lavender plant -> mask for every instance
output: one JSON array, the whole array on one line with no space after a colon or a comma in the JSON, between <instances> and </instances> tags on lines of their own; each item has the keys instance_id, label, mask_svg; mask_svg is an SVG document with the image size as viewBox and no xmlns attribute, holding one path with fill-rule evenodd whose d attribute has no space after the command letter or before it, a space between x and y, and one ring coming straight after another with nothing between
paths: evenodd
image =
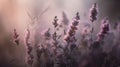
<instances>
[{"instance_id":1,"label":"lavender plant","mask_svg":"<svg viewBox=\"0 0 120 67\"><path fill-rule=\"evenodd\" d=\"M14 37L14 41L18 46L19 44L19 35L16 30L17 29L14 29L14 33L12 34L14 34L13 39Z\"/></svg>"},{"instance_id":2,"label":"lavender plant","mask_svg":"<svg viewBox=\"0 0 120 67\"><path fill-rule=\"evenodd\" d=\"M58 19L56 15L54 18L54 20L53 24L55 28L58 26L58 21L57 23Z\"/></svg>"},{"instance_id":3,"label":"lavender plant","mask_svg":"<svg viewBox=\"0 0 120 67\"><path fill-rule=\"evenodd\" d=\"M100 32L97 34L98 38L97 40L100 41L104 39L105 35L109 33L109 25L108 18L104 18L102 21L101 28Z\"/></svg>"},{"instance_id":4,"label":"lavender plant","mask_svg":"<svg viewBox=\"0 0 120 67\"><path fill-rule=\"evenodd\" d=\"M68 25L69 20L67 18L65 13L63 11L63 17L62 22L64 22L62 25L58 23L59 20L57 16L55 16L52 23L54 30L51 34L50 28L41 33L43 34L44 39L40 40L40 43L35 44L35 54L37 58L36 58L39 65L37 66L40 67L116 67L120 65L120 63L115 62L118 61L116 58L116 55L118 55L117 58L119 59L118 54L114 55L113 54L114 52L110 51L112 52L107 53L103 52L103 47L105 46L101 47L101 44L105 41L104 38L108 35L110 30L108 18L104 18L102 21L100 31L97 35L97 39L95 40L93 40L94 27L93 23L97 20L98 11L97 9L97 5L95 2L90 10L89 14L89 18L90 22L92 22L91 39L92 43L91 44L92 48L91 49L87 49L83 48L85 50L89 50L87 51L80 50L82 49L76 46L79 45L82 45L90 43L88 41L87 43L86 37L89 37L89 33L88 33L87 29L85 29L81 37L82 37L81 42L80 44L77 43L78 38L77 40L76 36L79 36L76 33L78 29L77 25L78 26L80 21L80 17L79 12L77 12L75 18L74 16L73 21L70 26L67 32L66 31L64 28L64 33L63 35L59 35L59 29L61 29L63 25ZM33 66L33 62L34 58L32 51L33 51L33 48L30 42L29 43L30 36L30 32L28 28L27 30L27 37L25 38L25 42L27 49L27 63L31 66ZM63 37L65 42L64 44L63 40L62 43L60 42ZM62 45L64 45L67 44L64 48ZM107 64L110 60L110 64L109 65ZM37 21L39 17L37 15ZM37 34L36 36L38 36ZM118 41L120 41L119 39ZM118 42L117 44L119 44ZM117 49L116 51L118 51ZM114 60L112 59L114 58ZM113 63L112 61L113 60ZM114 65L111 65L112 64Z\"/></svg>"},{"instance_id":5,"label":"lavender plant","mask_svg":"<svg viewBox=\"0 0 120 67\"><path fill-rule=\"evenodd\" d=\"M58 31L57 28L59 26L58 21L58 19L56 15L53 22L53 25L55 30L53 34L52 33L53 45L54 49L53 50L53 57L54 67L59 67L61 64L60 54L61 55L59 52L60 45L59 44L59 40L61 36L62 35L58 35L57 32Z\"/></svg>"},{"instance_id":6,"label":"lavender plant","mask_svg":"<svg viewBox=\"0 0 120 67\"><path fill-rule=\"evenodd\" d=\"M97 8L97 4L95 2L90 9L89 14L89 19L92 23L91 36L91 42L93 41L92 34L93 36L94 28L94 23L93 22L97 20L98 11Z\"/></svg>"},{"instance_id":7,"label":"lavender plant","mask_svg":"<svg viewBox=\"0 0 120 67\"><path fill-rule=\"evenodd\" d=\"M32 52L33 48L30 42L29 43L30 35L30 31L31 30L27 29L27 34L26 35L25 42L27 50L27 59L26 60L28 64L32 67L33 63L34 56L33 56Z\"/></svg>"},{"instance_id":8,"label":"lavender plant","mask_svg":"<svg viewBox=\"0 0 120 67\"><path fill-rule=\"evenodd\" d=\"M77 11L76 16L73 21L71 25L69 30L68 30L67 34L64 39L67 43L67 47L70 46L71 46L72 49L72 46L75 46L75 43L77 40L75 37L76 30L79 29L77 27L80 19L79 12L78 13Z\"/></svg>"}]
</instances>

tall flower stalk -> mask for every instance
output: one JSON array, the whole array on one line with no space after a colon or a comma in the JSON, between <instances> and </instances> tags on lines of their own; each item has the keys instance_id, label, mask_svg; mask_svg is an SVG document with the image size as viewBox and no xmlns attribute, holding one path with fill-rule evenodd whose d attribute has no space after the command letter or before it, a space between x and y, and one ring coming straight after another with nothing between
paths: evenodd
<instances>
[{"instance_id":1,"label":"tall flower stalk","mask_svg":"<svg viewBox=\"0 0 120 67\"><path fill-rule=\"evenodd\" d=\"M54 27L54 31L55 30L53 34L52 33L52 38L54 42L53 43L56 48L58 47L59 42L58 41L61 37L62 36L57 33L59 30L58 31L59 27L58 20L57 16L55 16L53 22L52 22Z\"/></svg>"},{"instance_id":2,"label":"tall flower stalk","mask_svg":"<svg viewBox=\"0 0 120 67\"><path fill-rule=\"evenodd\" d=\"M71 46L71 49L73 45L74 47L77 40L75 36L76 31L78 28L77 27L79 23L80 18L79 13L78 11L76 14L76 18L75 16L74 19L70 27L70 28L67 33L64 39L67 43L67 46L65 47Z\"/></svg>"},{"instance_id":3,"label":"tall flower stalk","mask_svg":"<svg viewBox=\"0 0 120 67\"><path fill-rule=\"evenodd\" d=\"M108 18L104 18L102 21L101 28L100 32L97 34L98 38L97 37L97 41L104 41L102 40L106 37L104 36L109 33L109 25Z\"/></svg>"},{"instance_id":4,"label":"tall flower stalk","mask_svg":"<svg viewBox=\"0 0 120 67\"><path fill-rule=\"evenodd\" d=\"M89 14L89 19L92 23L91 36L91 40L93 43L93 37L92 36L94 32L94 23L93 22L97 20L97 13L98 15L97 4L95 2L90 9Z\"/></svg>"},{"instance_id":5,"label":"tall flower stalk","mask_svg":"<svg viewBox=\"0 0 120 67\"><path fill-rule=\"evenodd\" d=\"M33 48L30 42L29 43L30 35L30 31L31 30L27 29L27 34L26 35L25 42L27 50L27 59L26 60L28 64L32 67L33 63L34 56L33 56L32 52Z\"/></svg>"},{"instance_id":6,"label":"tall flower stalk","mask_svg":"<svg viewBox=\"0 0 120 67\"><path fill-rule=\"evenodd\" d=\"M54 31L55 30L53 34L52 33L53 45L54 49L53 50L54 62L54 67L57 65L60 65L56 63L58 61L55 59L59 59L55 56L57 56L57 52L58 46L59 43L57 37L58 39L57 29L58 25L59 27L58 20L57 16L55 16L53 22L52 22L54 27Z\"/></svg>"}]
</instances>

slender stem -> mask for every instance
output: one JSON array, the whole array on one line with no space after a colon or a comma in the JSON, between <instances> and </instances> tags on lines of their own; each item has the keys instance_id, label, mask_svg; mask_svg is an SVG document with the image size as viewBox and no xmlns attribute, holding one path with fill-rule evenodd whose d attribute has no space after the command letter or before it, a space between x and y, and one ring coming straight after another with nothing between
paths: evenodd
<instances>
[{"instance_id":1,"label":"slender stem","mask_svg":"<svg viewBox=\"0 0 120 67\"><path fill-rule=\"evenodd\" d=\"M91 36L91 44L93 41L93 36L92 36L94 32L94 23L92 21L92 25Z\"/></svg>"}]
</instances>

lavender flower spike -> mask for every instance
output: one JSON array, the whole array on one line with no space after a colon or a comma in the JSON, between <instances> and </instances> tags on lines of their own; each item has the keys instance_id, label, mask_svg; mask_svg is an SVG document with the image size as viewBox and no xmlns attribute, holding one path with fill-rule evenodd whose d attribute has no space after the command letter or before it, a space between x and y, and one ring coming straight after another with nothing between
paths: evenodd
<instances>
[{"instance_id":1,"label":"lavender flower spike","mask_svg":"<svg viewBox=\"0 0 120 67\"><path fill-rule=\"evenodd\" d=\"M19 35L16 30L15 28L14 30L14 34L13 39L14 37L14 41L18 46L19 44Z\"/></svg>"},{"instance_id":2,"label":"lavender flower spike","mask_svg":"<svg viewBox=\"0 0 120 67\"><path fill-rule=\"evenodd\" d=\"M95 2L92 6L92 7L89 12L89 18L91 22L95 22L93 21L97 20L97 13L98 15L97 4Z\"/></svg>"},{"instance_id":3,"label":"lavender flower spike","mask_svg":"<svg viewBox=\"0 0 120 67\"><path fill-rule=\"evenodd\" d=\"M98 38L97 40L99 41L104 39L105 36L108 32L109 34L109 27L108 18L104 18L101 25L101 29L99 33L97 34Z\"/></svg>"},{"instance_id":4,"label":"lavender flower spike","mask_svg":"<svg viewBox=\"0 0 120 67\"><path fill-rule=\"evenodd\" d=\"M58 19L56 15L54 18L53 24L55 28L58 26Z\"/></svg>"},{"instance_id":5,"label":"lavender flower spike","mask_svg":"<svg viewBox=\"0 0 120 67\"><path fill-rule=\"evenodd\" d=\"M33 46L32 48L30 41L29 43L30 36L30 32L28 28L27 30L27 34L25 40L26 47L27 49L27 59L26 60L28 64L32 67L33 63L34 55L33 57L32 52Z\"/></svg>"}]
</instances>

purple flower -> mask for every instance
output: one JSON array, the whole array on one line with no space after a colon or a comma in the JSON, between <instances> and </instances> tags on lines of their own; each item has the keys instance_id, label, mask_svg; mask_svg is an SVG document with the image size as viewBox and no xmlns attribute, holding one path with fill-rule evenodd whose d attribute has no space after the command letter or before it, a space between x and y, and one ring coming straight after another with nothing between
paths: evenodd
<instances>
[{"instance_id":1,"label":"purple flower","mask_svg":"<svg viewBox=\"0 0 120 67\"><path fill-rule=\"evenodd\" d=\"M69 35L66 35L65 34L64 39L66 42L70 42L70 38Z\"/></svg>"},{"instance_id":2,"label":"purple flower","mask_svg":"<svg viewBox=\"0 0 120 67\"><path fill-rule=\"evenodd\" d=\"M31 53L33 48L32 47L28 42L27 47L27 53L30 54Z\"/></svg>"},{"instance_id":3,"label":"purple flower","mask_svg":"<svg viewBox=\"0 0 120 67\"><path fill-rule=\"evenodd\" d=\"M75 38L75 35L77 28L80 18L79 13L77 11L76 16L73 21L70 27L70 29L68 29L68 31L64 39L67 43L74 43L78 40Z\"/></svg>"},{"instance_id":4,"label":"purple flower","mask_svg":"<svg viewBox=\"0 0 120 67\"><path fill-rule=\"evenodd\" d=\"M29 55L27 58L27 62L31 67L33 63L33 61L34 56L33 55Z\"/></svg>"},{"instance_id":5,"label":"purple flower","mask_svg":"<svg viewBox=\"0 0 120 67\"><path fill-rule=\"evenodd\" d=\"M33 61L34 55L33 57L32 52L33 46L32 48L30 41L29 43L30 35L30 31L31 30L27 29L27 34L25 40L25 42L27 50L27 56L28 54L27 58L27 62L31 67L33 63Z\"/></svg>"},{"instance_id":6,"label":"purple flower","mask_svg":"<svg viewBox=\"0 0 120 67\"><path fill-rule=\"evenodd\" d=\"M71 26L72 31L73 30L77 30L77 27L75 26Z\"/></svg>"},{"instance_id":7,"label":"purple flower","mask_svg":"<svg viewBox=\"0 0 120 67\"><path fill-rule=\"evenodd\" d=\"M97 13L98 15L97 4L95 2L92 6L92 7L89 12L89 17L91 22L95 22L93 21L97 20Z\"/></svg>"},{"instance_id":8,"label":"purple flower","mask_svg":"<svg viewBox=\"0 0 120 67\"><path fill-rule=\"evenodd\" d=\"M105 36L108 32L109 34L109 27L108 18L104 18L101 25L101 29L99 33L97 34L98 38L98 41L104 39Z\"/></svg>"},{"instance_id":9,"label":"purple flower","mask_svg":"<svg viewBox=\"0 0 120 67\"><path fill-rule=\"evenodd\" d=\"M77 26L79 22L79 21L75 19L72 24L73 26Z\"/></svg>"},{"instance_id":10,"label":"purple flower","mask_svg":"<svg viewBox=\"0 0 120 67\"><path fill-rule=\"evenodd\" d=\"M98 39L96 40L99 41L103 39L105 35L104 34L100 32L100 33L97 34Z\"/></svg>"},{"instance_id":11,"label":"purple flower","mask_svg":"<svg viewBox=\"0 0 120 67\"><path fill-rule=\"evenodd\" d=\"M80 16L78 11L76 14L76 15L75 19L78 20L80 20Z\"/></svg>"},{"instance_id":12,"label":"purple flower","mask_svg":"<svg viewBox=\"0 0 120 67\"><path fill-rule=\"evenodd\" d=\"M53 24L55 28L59 25L58 23L58 19L56 15L54 18Z\"/></svg>"},{"instance_id":13,"label":"purple flower","mask_svg":"<svg viewBox=\"0 0 120 67\"><path fill-rule=\"evenodd\" d=\"M101 26L101 33L107 34L109 30L109 27L108 18L104 18Z\"/></svg>"},{"instance_id":14,"label":"purple flower","mask_svg":"<svg viewBox=\"0 0 120 67\"><path fill-rule=\"evenodd\" d=\"M53 40L56 40L58 36L57 37L57 32L55 31L52 36L53 36Z\"/></svg>"},{"instance_id":15,"label":"purple flower","mask_svg":"<svg viewBox=\"0 0 120 67\"><path fill-rule=\"evenodd\" d=\"M15 28L14 30L14 34L13 39L14 37L14 41L18 46L19 44L19 35L16 30Z\"/></svg>"},{"instance_id":16,"label":"purple flower","mask_svg":"<svg viewBox=\"0 0 120 67\"><path fill-rule=\"evenodd\" d=\"M69 36L74 36L75 34L75 30L70 29L68 32Z\"/></svg>"}]
</instances>

